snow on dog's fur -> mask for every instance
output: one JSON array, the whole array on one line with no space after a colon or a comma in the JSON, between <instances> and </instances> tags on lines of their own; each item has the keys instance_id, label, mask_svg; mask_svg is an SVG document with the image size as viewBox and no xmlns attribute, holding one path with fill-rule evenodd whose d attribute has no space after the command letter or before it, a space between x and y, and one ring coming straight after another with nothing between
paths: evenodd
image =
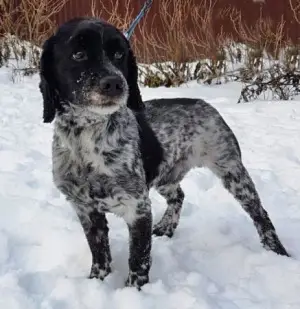
<instances>
[{"instance_id":1,"label":"snow on dog's fur","mask_svg":"<svg viewBox=\"0 0 300 309\"><path fill-rule=\"evenodd\" d=\"M130 241L129 274L126 285L140 287L149 281L149 272L151 265L151 234L172 236L178 224L184 195L180 185L181 180L191 168L205 166L212 170L222 181L225 187L239 202L252 219L264 248L282 255L288 255L277 235L275 229L262 205L254 185L242 162L240 148L233 133L216 109L202 100L181 98L173 99L161 99L142 102L137 81L137 67L134 55L127 40L119 30L103 21L93 18L76 18L61 26L57 32L44 44L41 62L41 80L40 87L44 102L44 122L51 122L55 119L53 143L53 177L55 185L67 198L74 207L85 233L92 255L92 266L90 276L102 279L110 272L111 258L108 235L108 228L105 213L110 212L122 217L128 225ZM167 199L168 207L161 221L152 228L151 203L149 197L149 190L153 186Z\"/></svg>"}]
</instances>

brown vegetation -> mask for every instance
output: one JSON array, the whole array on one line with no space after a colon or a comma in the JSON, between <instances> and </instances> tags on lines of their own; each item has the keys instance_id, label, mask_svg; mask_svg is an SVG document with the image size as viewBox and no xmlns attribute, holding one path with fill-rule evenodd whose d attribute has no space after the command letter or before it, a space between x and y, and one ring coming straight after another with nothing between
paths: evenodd
<instances>
[{"instance_id":1,"label":"brown vegetation","mask_svg":"<svg viewBox=\"0 0 300 309\"><path fill-rule=\"evenodd\" d=\"M286 21L282 16L280 20L276 22L260 13L257 19L251 25L245 22L242 12L229 5L220 10L216 0L161 0L156 3L155 14L150 18L146 16L137 27L131 41L134 50L140 65L141 81L148 86L175 86L192 79L200 80L209 83L217 79L230 76L235 79L250 80L254 74L258 74L274 60L280 60L290 71L298 68L299 50L297 44L291 44L286 32ZM58 13L69 0L20 0L18 7L12 5L13 1L7 0L0 0L0 33L12 34L21 39L25 38L34 46L40 46L43 41L52 34L56 27L55 20ZM100 17L107 17L106 20L125 32L137 13L137 5L131 0L90 0L90 15ZM9 58L9 53L13 50L14 56L23 59L25 51L24 47L9 47L3 38L0 42L0 65L4 57ZM289 0L289 4L296 23L300 23L300 0ZM231 25L232 33L228 34L220 25L222 20ZM38 54L36 50L30 54L35 59L31 63L37 65ZM239 78L234 70L236 64L243 64L243 68L238 71ZM244 43L244 51L235 43ZM195 62L191 67L190 62ZM151 63L153 66L145 65Z\"/></svg>"},{"instance_id":2,"label":"brown vegetation","mask_svg":"<svg viewBox=\"0 0 300 309\"><path fill-rule=\"evenodd\" d=\"M60 11L68 0L54 0L50 1L44 0L21 0L17 6L15 2L10 0L1 0L0 5L0 65L7 63L11 58L17 61L27 59L29 66L34 68L38 67L40 53L37 47L41 45L45 39L51 35L57 26L53 21L52 17ZM23 69L25 74L30 74L35 71L30 68ZM30 43L23 42L23 39L24 39Z\"/></svg>"},{"instance_id":3,"label":"brown vegetation","mask_svg":"<svg viewBox=\"0 0 300 309\"><path fill-rule=\"evenodd\" d=\"M42 43L55 29L56 25L53 21L52 17L60 11L61 11L68 0L54 0L50 1L44 0L21 0L17 6L15 2L10 0L3 0L0 3L0 33L6 33L13 34L21 38L26 38L26 40L38 45Z\"/></svg>"}]
</instances>

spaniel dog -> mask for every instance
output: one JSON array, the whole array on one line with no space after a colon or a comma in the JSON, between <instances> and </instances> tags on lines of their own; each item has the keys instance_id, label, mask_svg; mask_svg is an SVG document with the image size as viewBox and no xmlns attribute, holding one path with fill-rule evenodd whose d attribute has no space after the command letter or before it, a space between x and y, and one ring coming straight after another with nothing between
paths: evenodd
<instances>
[{"instance_id":1,"label":"spaniel dog","mask_svg":"<svg viewBox=\"0 0 300 309\"><path fill-rule=\"evenodd\" d=\"M254 184L242 162L240 149L236 137L217 110L209 104L200 99L177 98L142 101L137 80L137 66L133 52L125 36L113 26L99 19L85 17L72 19L60 27L55 34L45 42L41 55L40 88L43 98L43 121L50 124L55 118L52 151L53 181L55 185L71 204L76 212L83 229L92 254L91 278L104 279L111 271L111 260L106 213L113 213L125 220L129 230L129 273L126 285L139 288L149 281L149 272L151 265L151 234L172 236L178 224L184 195L179 183L192 167L207 167L221 180L225 188L230 192L252 219L264 247L281 255L289 256L276 234L275 229L266 211L262 205ZM156 225L152 226L151 202L149 196L149 188L155 188L166 199L168 206L162 218Z\"/></svg>"}]
</instances>

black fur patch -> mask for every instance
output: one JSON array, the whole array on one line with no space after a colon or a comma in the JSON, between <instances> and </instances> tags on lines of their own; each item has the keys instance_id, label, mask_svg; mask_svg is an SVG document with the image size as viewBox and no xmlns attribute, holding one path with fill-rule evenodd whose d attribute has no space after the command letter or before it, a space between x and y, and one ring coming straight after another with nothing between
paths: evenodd
<instances>
[{"instance_id":1,"label":"black fur patch","mask_svg":"<svg viewBox=\"0 0 300 309\"><path fill-rule=\"evenodd\" d=\"M159 172L159 167L163 160L163 149L155 134L151 128L146 120L143 112L138 112L140 113L135 113L136 117L139 127L140 143L139 143L142 156L143 164L146 176L147 187L149 187Z\"/></svg>"}]
</instances>

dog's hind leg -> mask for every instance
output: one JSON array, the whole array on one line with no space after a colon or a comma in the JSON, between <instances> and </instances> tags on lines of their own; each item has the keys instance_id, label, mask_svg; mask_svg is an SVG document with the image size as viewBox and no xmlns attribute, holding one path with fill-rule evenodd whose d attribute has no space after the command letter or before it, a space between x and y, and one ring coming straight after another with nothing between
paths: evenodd
<instances>
[{"instance_id":1,"label":"dog's hind leg","mask_svg":"<svg viewBox=\"0 0 300 309\"><path fill-rule=\"evenodd\" d=\"M169 237L173 236L174 232L178 225L180 217L180 214L184 198L184 193L181 188L179 183L174 184L166 185L157 188L158 192L166 199L167 203L167 208L161 220L154 226L153 230L153 234L157 236L161 236L165 235Z\"/></svg>"},{"instance_id":2,"label":"dog's hind leg","mask_svg":"<svg viewBox=\"0 0 300 309\"><path fill-rule=\"evenodd\" d=\"M90 278L97 278L103 280L111 271L110 265L112 260L110 251L108 233L109 232L108 223L105 214L100 213L95 210L88 214L78 211L77 213L83 229L91 251L92 255L92 265L90 274Z\"/></svg>"},{"instance_id":3,"label":"dog's hind leg","mask_svg":"<svg viewBox=\"0 0 300 309\"><path fill-rule=\"evenodd\" d=\"M252 219L259 235L261 242L265 249L274 251L278 254L288 256L287 251L281 243L267 212L263 207L254 184L248 172L241 161L241 159L237 157L231 160L224 160L224 156L223 159L218 163L213 164L210 168L222 181L224 186L235 198Z\"/></svg>"}]
</instances>

